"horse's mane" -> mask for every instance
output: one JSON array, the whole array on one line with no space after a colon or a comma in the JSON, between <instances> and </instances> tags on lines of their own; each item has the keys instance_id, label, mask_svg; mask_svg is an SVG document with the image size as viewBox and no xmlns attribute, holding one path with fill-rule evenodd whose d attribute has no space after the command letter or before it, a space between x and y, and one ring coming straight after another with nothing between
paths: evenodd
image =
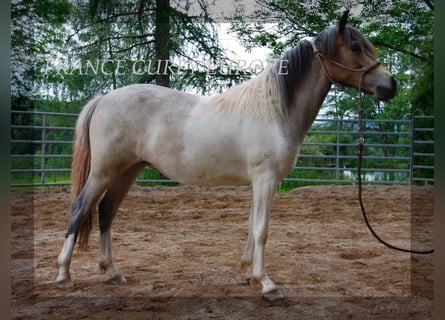
<instances>
[{"instance_id":1,"label":"horse's mane","mask_svg":"<svg viewBox=\"0 0 445 320\"><path fill-rule=\"evenodd\" d=\"M234 87L223 93L214 97L213 101L224 110L237 110L238 112L254 114L266 119L282 119L286 118L288 105L295 87L302 81L311 65L313 58L313 50L310 41L303 40L295 47L285 52L281 58L266 67L264 71L255 77L244 83Z\"/></svg>"},{"instance_id":2,"label":"horse's mane","mask_svg":"<svg viewBox=\"0 0 445 320\"><path fill-rule=\"evenodd\" d=\"M264 71L255 77L244 83L233 87L221 94L214 97L213 100L223 111L236 112L259 116L265 119L278 119L283 117L283 111L280 106L280 99L277 87L277 81L273 66L269 64Z\"/></svg>"},{"instance_id":3,"label":"horse's mane","mask_svg":"<svg viewBox=\"0 0 445 320\"><path fill-rule=\"evenodd\" d=\"M285 52L274 64L267 66L265 70L257 76L242 84L231 88L224 93L214 97L212 101L225 110L230 110L257 115L266 119L285 119L287 116L287 110L292 101L296 87L303 82L312 65L314 54L313 44L306 40L302 40L293 48ZM314 44L320 52L329 57L335 57L337 52L337 40L336 27L334 26L319 34L314 40ZM350 26L345 26L343 34L343 40L346 45L350 46L352 42L358 42L362 44L363 48L368 55L373 56L375 49L369 40L368 40L357 30Z\"/></svg>"}]
</instances>

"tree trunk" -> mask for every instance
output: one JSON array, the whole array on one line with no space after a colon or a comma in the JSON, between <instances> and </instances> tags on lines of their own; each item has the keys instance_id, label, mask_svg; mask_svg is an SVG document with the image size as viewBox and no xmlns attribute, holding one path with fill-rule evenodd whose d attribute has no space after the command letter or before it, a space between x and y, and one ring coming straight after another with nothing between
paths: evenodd
<instances>
[{"instance_id":1,"label":"tree trunk","mask_svg":"<svg viewBox=\"0 0 445 320\"><path fill-rule=\"evenodd\" d=\"M170 0L156 0L155 34L155 47L156 63L155 65L157 69L155 76L155 84L166 87L170 87L170 75L168 71L169 55L170 30L169 15ZM160 173L160 179L164 180L169 178Z\"/></svg>"},{"instance_id":2,"label":"tree trunk","mask_svg":"<svg viewBox=\"0 0 445 320\"><path fill-rule=\"evenodd\" d=\"M169 56L170 29L169 16L170 0L156 0L155 38L155 42L156 66L158 71L156 72L155 79L156 84L161 86L170 87L170 75L168 70Z\"/></svg>"}]
</instances>

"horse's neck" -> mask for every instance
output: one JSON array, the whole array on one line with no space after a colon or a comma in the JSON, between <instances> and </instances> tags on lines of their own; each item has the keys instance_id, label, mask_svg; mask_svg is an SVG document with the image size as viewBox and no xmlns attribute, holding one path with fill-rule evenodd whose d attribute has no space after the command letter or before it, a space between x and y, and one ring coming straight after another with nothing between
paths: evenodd
<instances>
[{"instance_id":1,"label":"horse's neck","mask_svg":"<svg viewBox=\"0 0 445 320\"><path fill-rule=\"evenodd\" d=\"M291 139L293 145L301 145L305 135L314 121L331 86L329 79L325 76L320 68L320 65L314 62L311 69L307 76L296 89L294 93L294 97L288 109L288 131L287 129L288 138Z\"/></svg>"}]
</instances>

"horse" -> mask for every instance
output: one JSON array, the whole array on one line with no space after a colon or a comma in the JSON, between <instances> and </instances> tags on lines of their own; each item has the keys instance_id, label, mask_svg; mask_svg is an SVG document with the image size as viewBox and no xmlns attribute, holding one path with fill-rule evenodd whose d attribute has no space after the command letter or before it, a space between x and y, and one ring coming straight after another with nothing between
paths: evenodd
<instances>
[{"instance_id":1,"label":"horse","mask_svg":"<svg viewBox=\"0 0 445 320\"><path fill-rule=\"evenodd\" d=\"M109 273L111 282L123 284L126 280L113 261L111 246L111 225L121 203L140 172L146 167L154 168L166 176L181 183L200 186L251 185L253 194L249 220L249 231L241 263L241 270L250 284L260 288L262 297L271 300L284 298L283 292L266 273L264 252L267 240L272 201L278 184L295 166L305 136L333 84L356 88L360 92L372 95L381 101L388 101L396 95L397 82L393 76L375 57L376 48L358 30L347 24L348 14L347 10L336 24L320 33L313 41L302 40L255 77L220 94L209 96L196 95L150 84L135 84L116 89L89 101L82 110L76 123L72 170L72 203L70 220L62 249L57 260L58 266L57 287L64 288L71 285L70 266L73 250L78 239L80 249L85 248L92 228L93 212L98 211L100 235L100 272Z\"/></svg>"}]
</instances>

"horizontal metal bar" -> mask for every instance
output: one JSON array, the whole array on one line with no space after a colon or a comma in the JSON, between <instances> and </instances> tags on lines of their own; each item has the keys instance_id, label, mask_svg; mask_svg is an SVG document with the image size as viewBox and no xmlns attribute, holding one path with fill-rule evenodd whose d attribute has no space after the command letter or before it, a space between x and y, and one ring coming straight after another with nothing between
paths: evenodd
<instances>
[{"instance_id":1,"label":"horizontal metal bar","mask_svg":"<svg viewBox=\"0 0 445 320\"><path fill-rule=\"evenodd\" d=\"M416 127L415 126L414 131L419 132L434 132L434 128L422 128Z\"/></svg>"},{"instance_id":2,"label":"horizontal metal bar","mask_svg":"<svg viewBox=\"0 0 445 320\"><path fill-rule=\"evenodd\" d=\"M334 135L339 134L345 134L349 135L354 134L358 135L358 131L345 131L325 130L327 131L321 130L315 130L311 131L311 130L307 133L308 135L313 134L330 134ZM364 133L365 137L367 135L391 135L406 136L410 136L411 132L407 131L405 132L401 132L381 131L365 131Z\"/></svg>"},{"instance_id":3,"label":"horizontal metal bar","mask_svg":"<svg viewBox=\"0 0 445 320\"><path fill-rule=\"evenodd\" d=\"M300 154L298 158L321 159L357 159L357 156L353 156L335 155L314 155ZM406 160L408 161L412 159L409 157L395 156L391 157L377 156L364 156L363 159L366 160Z\"/></svg>"},{"instance_id":4,"label":"horizontal metal bar","mask_svg":"<svg viewBox=\"0 0 445 320\"><path fill-rule=\"evenodd\" d=\"M416 119L432 119L436 118L434 116L426 115L414 115L413 118Z\"/></svg>"},{"instance_id":5,"label":"horizontal metal bar","mask_svg":"<svg viewBox=\"0 0 445 320\"><path fill-rule=\"evenodd\" d=\"M430 182L434 182L434 178L423 178L413 177L412 180L415 181L423 181Z\"/></svg>"},{"instance_id":6,"label":"horizontal metal bar","mask_svg":"<svg viewBox=\"0 0 445 320\"><path fill-rule=\"evenodd\" d=\"M39 140L11 140L11 143L15 143L26 144L24 143L33 144L41 144L45 143L46 144L73 144L73 141L63 140L58 141L52 140L47 140L43 141Z\"/></svg>"},{"instance_id":7,"label":"horizontal metal bar","mask_svg":"<svg viewBox=\"0 0 445 320\"><path fill-rule=\"evenodd\" d=\"M413 146L409 144L366 144L365 142L364 147L385 148L386 147L399 148L410 148ZM357 145L355 144L354 144L355 146Z\"/></svg>"},{"instance_id":8,"label":"horizontal metal bar","mask_svg":"<svg viewBox=\"0 0 445 320\"><path fill-rule=\"evenodd\" d=\"M413 165L413 169L425 169L434 170L434 166L420 165Z\"/></svg>"},{"instance_id":9,"label":"horizontal metal bar","mask_svg":"<svg viewBox=\"0 0 445 320\"><path fill-rule=\"evenodd\" d=\"M66 127L48 126L36 126L18 125L10 125L11 129L26 129L41 130L45 129L46 130L51 130L70 131L74 131L75 129L75 127Z\"/></svg>"},{"instance_id":10,"label":"horizontal metal bar","mask_svg":"<svg viewBox=\"0 0 445 320\"><path fill-rule=\"evenodd\" d=\"M12 189L13 188L32 187L45 187L60 186L71 185L71 182L47 182L43 183L40 182L36 183L27 183L11 184Z\"/></svg>"},{"instance_id":11,"label":"horizontal metal bar","mask_svg":"<svg viewBox=\"0 0 445 320\"><path fill-rule=\"evenodd\" d=\"M11 169L10 172L13 173L33 173L50 172L71 172L71 169L67 168L62 168L46 169L36 168L34 169Z\"/></svg>"},{"instance_id":12,"label":"horizontal metal bar","mask_svg":"<svg viewBox=\"0 0 445 320\"><path fill-rule=\"evenodd\" d=\"M294 170L311 171L327 171L334 172L339 171L337 172L343 173L348 171L353 172L357 171L357 168L347 168L325 167L294 167ZM362 168L361 170L364 172L392 172L399 173L397 172L409 173L410 169L403 169L381 168Z\"/></svg>"},{"instance_id":13,"label":"horizontal metal bar","mask_svg":"<svg viewBox=\"0 0 445 320\"><path fill-rule=\"evenodd\" d=\"M419 153L415 152L414 154L413 152L413 156L418 157L434 157L434 153Z\"/></svg>"},{"instance_id":14,"label":"horizontal metal bar","mask_svg":"<svg viewBox=\"0 0 445 320\"><path fill-rule=\"evenodd\" d=\"M330 146L351 147L357 147L359 143L329 143L307 142L303 142L303 146ZM364 147L387 147L406 148L411 148L411 144L364 144Z\"/></svg>"},{"instance_id":15,"label":"horizontal metal bar","mask_svg":"<svg viewBox=\"0 0 445 320\"><path fill-rule=\"evenodd\" d=\"M359 182L356 180L348 180L326 179L317 179L295 178L286 178L282 181L291 182L303 182L324 183L341 183L354 184ZM399 181L395 180L393 181L377 180L369 181L367 180L362 182L365 184L409 184L409 181Z\"/></svg>"},{"instance_id":16,"label":"horizontal metal bar","mask_svg":"<svg viewBox=\"0 0 445 320\"><path fill-rule=\"evenodd\" d=\"M30 154L21 155L19 154L15 154L10 156L12 157L10 158L72 158L72 155L68 154L55 155L51 155L45 154L46 155L38 154L34 155Z\"/></svg>"},{"instance_id":17,"label":"horizontal metal bar","mask_svg":"<svg viewBox=\"0 0 445 320\"><path fill-rule=\"evenodd\" d=\"M15 110L11 110L11 114L20 114L37 115L41 116L45 115L50 116L57 116L74 117L78 117L79 114L69 113L50 112L36 111L29 111Z\"/></svg>"},{"instance_id":18,"label":"horizontal metal bar","mask_svg":"<svg viewBox=\"0 0 445 320\"><path fill-rule=\"evenodd\" d=\"M408 119L363 119L364 123L403 123L410 124L412 120ZM327 122L338 123L336 122L345 123L358 123L358 119L336 119L322 118L318 118L314 120L314 124L316 122Z\"/></svg>"}]
</instances>

